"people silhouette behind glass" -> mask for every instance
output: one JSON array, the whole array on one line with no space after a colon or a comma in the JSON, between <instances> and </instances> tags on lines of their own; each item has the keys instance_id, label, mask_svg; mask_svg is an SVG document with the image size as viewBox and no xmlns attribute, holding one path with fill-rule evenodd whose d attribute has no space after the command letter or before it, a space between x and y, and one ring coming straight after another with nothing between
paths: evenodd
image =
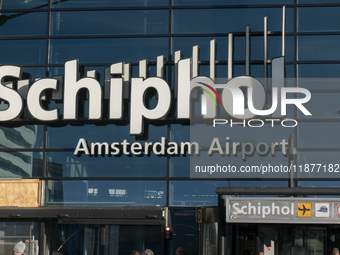
<instances>
[{"instance_id":1,"label":"people silhouette behind glass","mask_svg":"<svg viewBox=\"0 0 340 255\"><path fill-rule=\"evenodd\" d=\"M150 249L145 249L142 253L141 255L154 255L153 251Z\"/></svg>"},{"instance_id":2,"label":"people silhouette behind glass","mask_svg":"<svg viewBox=\"0 0 340 255\"><path fill-rule=\"evenodd\" d=\"M177 247L175 251L175 255L184 255L184 251L183 247L179 246L180 247Z\"/></svg>"},{"instance_id":3,"label":"people silhouette behind glass","mask_svg":"<svg viewBox=\"0 0 340 255\"><path fill-rule=\"evenodd\" d=\"M141 255L139 251L137 250L132 250L130 255Z\"/></svg>"},{"instance_id":4,"label":"people silhouette behind glass","mask_svg":"<svg viewBox=\"0 0 340 255\"><path fill-rule=\"evenodd\" d=\"M251 255L251 252L249 250L245 250L243 254L244 255Z\"/></svg>"}]
</instances>

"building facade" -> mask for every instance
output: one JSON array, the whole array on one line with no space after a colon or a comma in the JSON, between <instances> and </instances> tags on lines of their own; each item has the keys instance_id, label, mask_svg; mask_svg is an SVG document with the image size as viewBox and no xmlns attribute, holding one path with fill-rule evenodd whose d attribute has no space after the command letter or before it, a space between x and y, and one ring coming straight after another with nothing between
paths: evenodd
<instances>
[{"instance_id":1,"label":"building facade","mask_svg":"<svg viewBox=\"0 0 340 255\"><path fill-rule=\"evenodd\" d=\"M27 245L27 254L50 254L57 250L65 254L130 254L132 250L152 249L155 254L174 254L177 247L183 247L187 255L214 253L217 248L217 228L215 223L204 229L210 233L208 239L197 221L197 208L218 206L216 187L339 187L339 131L340 65L340 2L335 0L234 0L3 0L1 4L0 28L1 84L0 172L2 193L0 219L0 248L5 255L13 243L22 239ZM288 105L285 117L293 121L282 126L282 115L277 125L256 117L258 128L225 125L223 133L229 143L238 142L244 146L224 154L224 162L238 169L242 166L294 166L298 170L291 175L284 171L252 175L248 172L215 177L211 175L193 176L194 155L192 144L177 152L169 152L168 147L196 141L200 135L212 140L215 134L203 127L193 131L190 118L179 117L181 108L179 86L187 69L189 79L200 76L208 77L214 83L228 83L232 78L244 76L260 79L280 77L286 79L285 88L305 88L312 97L302 104L312 115L304 114L298 106ZM340 246L340 231L335 223L274 225L273 223L231 223L227 254L255 254L261 251L268 238L276 244L264 254L328 254L332 248ZM161 93L157 86L142 81L155 76L170 88L169 108L162 114L152 114L160 109ZM215 167L218 162L210 158L199 161L201 167L207 162ZM171 226L172 240L165 238L164 226ZM22 105L13 116L7 117L14 105ZM265 95L271 104L271 80ZM136 117L139 121L136 125L142 132L131 132ZM283 62L274 68L273 59L280 57ZM203 152L209 150L209 145L199 144ZM100 94L93 92L99 83L102 88ZM81 87L73 92L70 84ZM136 105L132 95L141 101ZM195 118L201 114L192 110ZM201 105L199 99L192 104ZM293 96L298 100L301 93ZM165 92L164 101L169 100Z\"/></svg>"}]
</instances>

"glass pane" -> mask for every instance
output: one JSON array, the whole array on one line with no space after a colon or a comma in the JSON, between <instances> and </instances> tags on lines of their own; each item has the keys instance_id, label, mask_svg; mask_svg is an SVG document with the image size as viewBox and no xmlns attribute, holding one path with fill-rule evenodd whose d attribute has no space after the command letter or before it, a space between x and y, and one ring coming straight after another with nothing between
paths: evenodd
<instances>
[{"instance_id":1,"label":"glass pane","mask_svg":"<svg viewBox=\"0 0 340 255\"><path fill-rule=\"evenodd\" d=\"M0 177L5 178L21 177L25 178L34 177L41 177L42 175L43 164L42 157L42 153L38 152L20 151L15 152L0 152Z\"/></svg>"},{"instance_id":2,"label":"glass pane","mask_svg":"<svg viewBox=\"0 0 340 255\"><path fill-rule=\"evenodd\" d=\"M325 254L324 251L324 250L325 230L311 229L306 229L305 234L305 242L307 246L306 249L308 254L312 253L316 255L321 255Z\"/></svg>"},{"instance_id":3,"label":"glass pane","mask_svg":"<svg viewBox=\"0 0 340 255\"><path fill-rule=\"evenodd\" d=\"M72 59L79 59L81 63L110 63L121 62L123 61L127 63L132 62L137 62L143 59L146 59L150 61L155 60L157 56L163 55L167 56L168 52L168 38L136 38L132 39L128 38L110 38L108 39L57 39L51 40L51 63L63 63Z\"/></svg>"},{"instance_id":4,"label":"glass pane","mask_svg":"<svg viewBox=\"0 0 340 255\"><path fill-rule=\"evenodd\" d=\"M218 33L241 32L245 31L245 26L250 25L252 31L263 31L263 20L266 15L269 21L268 28L271 31L281 31L282 27L282 8L235 8L231 9L206 9L184 10L174 10L173 21L174 27L172 32L178 34L189 33L187 34L198 33ZM294 17L292 8L286 8L286 31L291 33L294 29L293 23Z\"/></svg>"},{"instance_id":5,"label":"glass pane","mask_svg":"<svg viewBox=\"0 0 340 255\"><path fill-rule=\"evenodd\" d=\"M71 152L46 152L47 162L47 172L48 176L59 177L165 177L167 173L167 161L166 157L160 157L153 154L149 156L130 156L122 155L112 156L108 155L104 156L88 156L84 154L80 156L75 156L73 151Z\"/></svg>"},{"instance_id":6,"label":"glass pane","mask_svg":"<svg viewBox=\"0 0 340 255\"><path fill-rule=\"evenodd\" d=\"M149 181L145 180L139 181L134 180L102 181L94 181L90 180L86 181L74 181L70 180L60 181L53 181L49 180L46 185L46 206L57 205L100 206L166 206L166 181Z\"/></svg>"},{"instance_id":7,"label":"glass pane","mask_svg":"<svg viewBox=\"0 0 340 255\"><path fill-rule=\"evenodd\" d=\"M170 160L171 165L171 169L170 173L171 177L190 177L190 156L184 157L180 156L182 157L172 157Z\"/></svg>"},{"instance_id":8,"label":"glass pane","mask_svg":"<svg viewBox=\"0 0 340 255\"><path fill-rule=\"evenodd\" d=\"M298 65L299 77L304 78L340 78L340 71L339 73L340 68L340 64L300 64ZM319 84L314 88L316 89L328 89L328 87L324 88L324 84ZM336 89L335 85L330 87L330 89ZM308 88L313 89L312 86ZM337 84L339 87L340 88L340 84Z\"/></svg>"},{"instance_id":9,"label":"glass pane","mask_svg":"<svg viewBox=\"0 0 340 255\"><path fill-rule=\"evenodd\" d=\"M168 11L159 10L155 11L151 10L140 10L136 11L94 11L72 12L52 12L52 35L109 35L122 34L120 35L129 34L167 34L169 29L169 24Z\"/></svg>"},{"instance_id":10,"label":"glass pane","mask_svg":"<svg viewBox=\"0 0 340 255\"><path fill-rule=\"evenodd\" d=\"M243 126L243 121L239 121L240 125L231 125L230 123L225 125L220 125L213 127L208 125L198 124L191 126L191 141L199 141L201 146L205 147L209 147L213 139L217 138L225 143L227 136L229 139L231 145L233 141L234 142L250 142L256 144L256 143L265 142L269 144L274 141L282 141L282 139L288 140L290 134L294 133L294 127L285 127L281 126L279 121L273 125L268 117L268 122L263 121L263 126L256 128L252 128L247 125ZM289 125L293 123L285 123ZM250 124L252 125L256 123L255 122Z\"/></svg>"},{"instance_id":11,"label":"glass pane","mask_svg":"<svg viewBox=\"0 0 340 255\"><path fill-rule=\"evenodd\" d=\"M42 148L43 144L43 126L29 125L19 127L0 127L0 149L7 148L27 148L25 149L34 148Z\"/></svg>"},{"instance_id":12,"label":"glass pane","mask_svg":"<svg viewBox=\"0 0 340 255\"><path fill-rule=\"evenodd\" d=\"M27 255L34 255L38 254L39 246L43 246L39 239L40 237L40 224L37 222L16 221L18 222L0 222L0 229L1 233L0 240L0 250L1 254L12 254L12 248L17 242L21 242L25 243L26 248L24 254Z\"/></svg>"},{"instance_id":13,"label":"glass pane","mask_svg":"<svg viewBox=\"0 0 340 255\"><path fill-rule=\"evenodd\" d=\"M170 158L171 168L170 175L173 177L189 177L190 175L190 156L181 156L179 157L172 157ZM175 143L179 144L183 141L190 141L190 128L189 126L179 125L174 124L172 125L171 126L171 142L175 142Z\"/></svg>"},{"instance_id":14,"label":"glass pane","mask_svg":"<svg viewBox=\"0 0 340 255\"><path fill-rule=\"evenodd\" d=\"M318 36L298 36L298 48L299 60L338 60L340 57L340 49L339 45L340 41L340 35L322 35Z\"/></svg>"},{"instance_id":15,"label":"glass pane","mask_svg":"<svg viewBox=\"0 0 340 255\"><path fill-rule=\"evenodd\" d=\"M339 31L339 27L340 23L338 18L340 14L340 7L306 7L298 9L298 14L299 20L298 31L301 32L330 31Z\"/></svg>"},{"instance_id":16,"label":"glass pane","mask_svg":"<svg viewBox=\"0 0 340 255\"><path fill-rule=\"evenodd\" d=\"M165 6L169 4L168 0L104 0L100 1L94 0L70 0L66 1L62 0L57 0L53 1L52 6L56 8L74 8L103 7L134 7L155 6Z\"/></svg>"},{"instance_id":17,"label":"glass pane","mask_svg":"<svg viewBox=\"0 0 340 255\"><path fill-rule=\"evenodd\" d=\"M216 59L220 61L228 59L228 37L216 37L218 38L212 37L173 37L172 40L172 51L173 53L180 50L183 54L183 58L192 58L192 47L196 45L200 46L200 60L204 61L208 61L210 58L210 40L216 39L217 50L216 55ZM226 67L226 71L228 70Z\"/></svg>"},{"instance_id":18,"label":"glass pane","mask_svg":"<svg viewBox=\"0 0 340 255\"><path fill-rule=\"evenodd\" d=\"M303 178L317 178L321 179L323 178L336 179L336 178L340 179L340 164L339 160L340 152L338 151L299 151L297 155L298 159L298 163L296 176Z\"/></svg>"},{"instance_id":19,"label":"glass pane","mask_svg":"<svg viewBox=\"0 0 340 255\"><path fill-rule=\"evenodd\" d=\"M173 0L173 4L176 5L181 6L202 5L250 5L269 4L267 5L276 4L291 4L295 2L292 0L256 0L258 1L250 0L230 0L226 2L227 1L221 0Z\"/></svg>"},{"instance_id":20,"label":"glass pane","mask_svg":"<svg viewBox=\"0 0 340 255\"><path fill-rule=\"evenodd\" d=\"M172 254L177 255L194 255L198 253L197 249L198 245L197 240L198 242L198 225L196 222L196 210L180 210L170 210L171 221L171 225L173 233L172 242L172 250L173 250Z\"/></svg>"},{"instance_id":21,"label":"glass pane","mask_svg":"<svg viewBox=\"0 0 340 255\"><path fill-rule=\"evenodd\" d=\"M1 63L8 64L13 64L17 65L24 64L46 64L46 40L0 40Z\"/></svg>"},{"instance_id":22,"label":"glass pane","mask_svg":"<svg viewBox=\"0 0 340 255\"><path fill-rule=\"evenodd\" d=\"M328 181L318 181L312 180L314 181L299 181L299 187L318 187L333 188L331 187L338 188L340 185L340 181L332 181L326 180Z\"/></svg>"},{"instance_id":23,"label":"glass pane","mask_svg":"<svg viewBox=\"0 0 340 255\"><path fill-rule=\"evenodd\" d=\"M298 147L301 148L340 148L340 134L339 130L340 126L340 123L336 122L300 122L298 126Z\"/></svg>"},{"instance_id":24,"label":"glass pane","mask_svg":"<svg viewBox=\"0 0 340 255\"><path fill-rule=\"evenodd\" d=\"M167 137L167 130L166 126L157 126L149 125L149 135L145 141L138 139L134 136L129 136L129 125L124 126L112 125L103 126L89 125L85 125L83 126L74 126L56 127L58 128L50 127L47 128L47 148L70 148L75 149L78 143L80 138L84 138L90 142L106 142L110 144L114 142L118 142L120 143L125 139L131 143L138 141L141 143L148 142L160 142L162 137ZM59 139L62 137L64 139Z\"/></svg>"},{"instance_id":25,"label":"glass pane","mask_svg":"<svg viewBox=\"0 0 340 255\"><path fill-rule=\"evenodd\" d=\"M47 77L46 76L46 68L44 67L23 67L22 71L24 75L25 73L28 74L30 76L30 80L33 81L37 78Z\"/></svg>"},{"instance_id":26,"label":"glass pane","mask_svg":"<svg viewBox=\"0 0 340 255\"><path fill-rule=\"evenodd\" d=\"M215 39L217 48L216 57L217 61L226 61L228 58L228 37L175 37L172 39L173 45L172 52L181 51L183 55L183 58L187 58L192 57L192 46L198 45L200 49L200 60L205 61L209 61L210 57L210 41ZM252 36L251 39L251 60L263 60L263 37ZM275 36L269 36L268 39L268 59L272 59L281 56L281 37ZM234 36L234 60L239 61L237 60L245 61L245 36ZM286 36L286 60L294 60L294 37ZM216 76L219 78L227 76L227 67L225 67L223 76ZM260 76L263 77L263 74Z\"/></svg>"},{"instance_id":27,"label":"glass pane","mask_svg":"<svg viewBox=\"0 0 340 255\"><path fill-rule=\"evenodd\" d=\"M160 243L161 244L160 226L131 225L104 225L106 226L93 225L58 224L58 222L47 222L47 243L51 251L55 251L60 248L60 252L63 254L94 255L109 255L116 254L129 255L133 249L140 251L143 251L147 247L153 251L155 255L161 255ZM100 239L105 245L100 246Z\"/></svg>"},{"instance_id":28,"label":"glass pane","mask_svg":"<svg viewBox=\"0 0 340 255\"><path fill-rule=\"evenodd\" d=\"M10 9L21 9L46 8L48 7L48 0L29 0L31 1L23 0L5 0L1 1L2 5L3 6L1 6L3 10Z\"/></svg>"},{"instance_id":29,"label":"glass pane","mask_svg":"<svg viewBox=\"0 0 340 255\"><path fill-rule=\"evenodd\" d=\"M159 255L163 253L161 249L161 241L162 235L160 235L160 226L129 225L127 226L119 225L121 226L105 225L105 243L110 244L105 247L104 255L120 254L124 255L128 255L132 254L132 250L136 250L142 252L146 248L151 250L155 255Z\"/></svg>"},{"instance_id":30,"label":"glass pane","mask_svg":"<svg viewBox=\"0 0 340 255\"><path fill-rule=\"evenodd\" d=\"M170 181L170 206L196 206L213 205L217 205L217 196L214 190L218 187L228 187L230 182L222 181L195 181L192 180L188 181Z\"/></svg>"},{"instance_id":31,"label":"glass pane","mask_svg":"<svg viewBox=\"0 0 340 255\"><path fill-rule=\"evenodd\" d=\"M233 180L231 181L230 182L230 187L288 187L288 181L268 181L250 180L252 181L246 180Z\"/></svg>"},{"instance_id":32,"label":"glass pane","mask_svg":"<svg viewBox=\"0 0 340 255\"><path fill-rule=\"evenodd\" d=\"M33 12L31 13L2 13L0 17L1 17L1 21L6 23L0 25L0 31L1 37L10 36L32 36L47 35L47 17L48 17L46 12Z\"/></svg>"},{"instance_id":33,"label":"glass pane","mask_svg":"<svg viewBox=\"0 0 340 255\"><path fill-rule=\"evenodd\" d=\"M268 59L270 60L274 58L282 56L282 40L281 36L268 36ZM263 60L264 41L263 37L253 36L251 39L251 60ZM234 60L245 60L245 37L235 37L234 42L235 46L238 50L235 51ZM294 46L294 37L290 36L286 36L286 54L285 56L287 61L294 60L295 55Z\"/></svg>"},{"instance_id":34,"label":"glass pane","mask_svg":"<svg viewBox=\"0 0 340 255\"><path fill-rule=\"evenodd\" d=\"M322 4L333 3L339 3L339 0L298 0L298 3L302 4L305 3L318 3Z\"/></svg>"},{"instance_id":35,"label":"glass pane","mask_svg":"<svg viewBox=\"0 0 340 255\"><path fill-rule=\"evenodd\" d=\"M340 117L340 104L339 100L340 96L340 93L312 93L311 98L312 98L309 102L305 104L305 107L311 112L312 116L306 116L300 111L298 111L298 114L299 118L321 118L319 119L326 118L330 118L339 119Z\"/></svg>"}]
</instances>

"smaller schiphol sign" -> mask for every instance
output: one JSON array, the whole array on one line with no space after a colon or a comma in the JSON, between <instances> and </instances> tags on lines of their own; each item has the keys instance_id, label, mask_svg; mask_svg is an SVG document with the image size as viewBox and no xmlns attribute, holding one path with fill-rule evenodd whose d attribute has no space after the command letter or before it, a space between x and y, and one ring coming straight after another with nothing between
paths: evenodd
<instances>
[{"instance_id":1,"label":"smaller schiphol sign","mask_svg":"<svg viewBox=\"0 0 340 255\"><path fill-rule=\"evenodd\" d=\"M339 210L340 206L340 199L308 198L234 198L226 197L226 223L240 223L244 222L253 223L295 223L293 224L302 223L315 224L334 223L339 224L340 216Z\"/></svg>"}]
</instances>

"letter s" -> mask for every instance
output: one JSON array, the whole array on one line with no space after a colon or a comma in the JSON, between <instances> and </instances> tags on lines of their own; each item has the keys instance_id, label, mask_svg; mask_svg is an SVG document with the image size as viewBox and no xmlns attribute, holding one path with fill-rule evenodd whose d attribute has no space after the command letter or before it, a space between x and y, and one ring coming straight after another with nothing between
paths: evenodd
<instances>
[{"instance_id":1,"label":"letter s","mask_svg":"<svg viewBox=\"0 0 340 255\"><path fill-rule=\"evenodd\" d=\"M0 121L7 121L12 120L16 118L21 115L23 105L23 101L20 95L14 90L10 88L3 85L3 78L8 76L13 77L19 79L21 78L21 68L16 66L10 66L6 65L0 67L0 98L8 102L9 105L8 108L4 110L0 110Z\"/></svg>"},{"instance_id":2,"label":"letter s","mask_svg":"<svg viewBox=\"0 0 340 255\"><path fill-rule=\"evenodd\" d=\"M240 214L241 212L240 208L238 207L239 205L239 203L234 203L232 206L233 212L232 210L232 214Z\"/></svg>"}]
</instances>

